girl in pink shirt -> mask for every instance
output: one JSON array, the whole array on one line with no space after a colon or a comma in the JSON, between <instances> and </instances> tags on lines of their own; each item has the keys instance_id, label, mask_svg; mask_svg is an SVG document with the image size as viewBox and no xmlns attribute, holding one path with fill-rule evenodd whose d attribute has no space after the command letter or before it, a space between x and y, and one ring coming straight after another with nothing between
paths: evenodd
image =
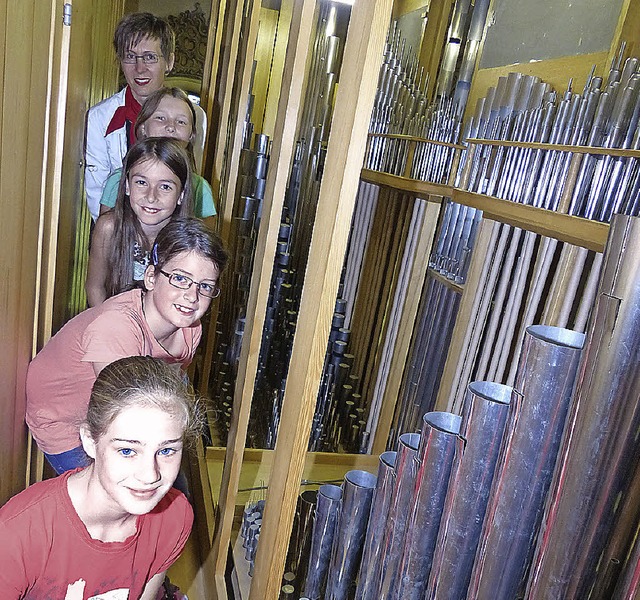
<instances>
[{"instance_id":1,"label":"girl in pink shirt","mask_svg":"<svg viewBox=\"0 0 640 600\"><path fill-rule=\"evenodd\" d=\"M98 306L84 311L68 322L45 346L31 362L27 375L27 402L26 421L36 442L57 473L87 464L87 459L80 441L80 424L84 421L91 390L96 377L107 364L127 356L152 356L185 369L193 358L201 336L200 319L209 307L212 299L219 295L218 279L226 264L227 255L217 234L211 232L199 219L181 219L172 220L159 234L152 251L151 263L144 272L144 290L137 289L114 296Z\"/></svg>"}]
</instances>

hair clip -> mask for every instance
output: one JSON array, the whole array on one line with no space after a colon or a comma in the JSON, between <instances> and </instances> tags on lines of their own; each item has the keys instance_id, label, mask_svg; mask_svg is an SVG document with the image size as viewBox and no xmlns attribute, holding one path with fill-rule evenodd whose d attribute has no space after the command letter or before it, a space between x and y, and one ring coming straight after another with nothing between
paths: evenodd
<instances>
[{"instance_id":1,"label":"hair clip","mask_svg":"<svg viewBox=\"0 0 640 600\"><path fill-rule=\"evenodd\" d=\"M151 254L152 263L155 267L158 263L158 253L157 249L158 247L157 243L154 243Z\"/></svg>"}]
</instances>

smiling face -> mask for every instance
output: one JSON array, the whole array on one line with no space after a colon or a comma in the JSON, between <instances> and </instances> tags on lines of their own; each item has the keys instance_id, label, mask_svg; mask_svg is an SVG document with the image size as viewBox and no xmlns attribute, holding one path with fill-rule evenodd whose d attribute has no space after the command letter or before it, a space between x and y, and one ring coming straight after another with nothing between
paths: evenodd
<instances>
[{"instance_id":1,"label":"smiling face","mask_svg":"<svg viewBox=\"0 0 640 600\"><path fill-rule=\"evenodd\" d=\"M115 516L140 515L150 512L164 496L174 483L180 468L183 444L184 423L181 419L153 406L138 405L123 409L111 423L103 435L96 441L83 429L82 438L85 450L94 461L91 477L92 500Z\"/></svg>"},{"instance_id":2,"label":"smiling face","mask_svg":"<svg viewBox=\"0 0 640 600\"><path fill-rule=\"evenodd\" d=\"M168 137L177 140L185 149L194 136L192 113L190 108L183 100L167 95L161 99L156 109L151 115L140 127L140 131L144 137Z\"/></svg>"},{"instance_id":3,"label":"smiling face","mask_svg":"<svg viewBox=\"0 0 640 600\"><path fill-rule=\"evenodd\" d=\"M156 233L169 221L182 197L182 186L179 178L167 165L156 159L144 159L135 163L129 171L126 182L126 192L129 196L130 206L141 224L143 231L153 239Z\"/></svg>"},{"instance_id":4,"label":"smiling face","mask_svg":"<svg viewBox=\"0 0 640 600\"><path fill-rule=\"evenodd\" d=\"M141 40L129 49L129 53L141 56L148 52L158 55L158 62L147 64L139 57L134 64L128 64L121 61L121 67L125 78L136 100L142 104L148 95L162 87L164 83L165 75L173 68L174 56L169 56L169 63L163 56L159 39L146 37Z\"/></svg>"},{"instance_id":5,"label":"smiling face","mask_svg":"<svg viewBox=\"0 0 640 600\"><path fill-rule=\"evenodd\" d=\"M170 284L168 277L159 272L156 274L154 266L149 266L146 271L144 280L147 291L144 300L144 310L147 323L157 339L165 338L173 333L178 329L191 326L199 320L210 306L211 299L200 294L195 283L188 289L177 288ZM182 252L165 263L162 269L165 273L183 275L196 282L209 284L215 286L218 280L219 272L215 264L208 258L194 252Z\"/></svg>"}]
</instances>

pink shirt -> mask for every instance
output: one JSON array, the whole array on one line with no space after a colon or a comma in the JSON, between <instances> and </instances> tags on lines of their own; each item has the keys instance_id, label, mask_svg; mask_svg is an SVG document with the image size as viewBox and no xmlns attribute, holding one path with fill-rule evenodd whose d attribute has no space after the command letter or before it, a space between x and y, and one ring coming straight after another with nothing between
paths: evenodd
<instances>
[{"instance_id":1,"label":"pink shirt","mask_svg":"<svg viewBox=\"0 0 640 600\"><path fill-rule=\"evenodd\" d=\"M47 598L139 598L146 584L153 576L166 570L179 556L188 538L193 523L193 514L190 504L181 492L172 488L151 512L138 517L134 534L122 542L104 542L92 538L74 508L67 490L67 479L75 471L69 471L56 478L34 484L7 502L0 510L0 585L1 597L40 600Z\"/></svg>"},{"instance_id":2,"label":"pink shirt","mask_svg":"<svg viewBox=\"0 0 640 600\"><path fill-rule=\"evenodd\" d=\"M110 298L100 305L86 310L68 322L45 346L30 363L26 383L27 400L26 421L40 449L49 454L58 454L80 446L79 428L85 417L92 387L96 377L92 363L110 363L118 359L130 356L150 356L186 367L192 360L201 336L201 326L199 322L187 328L180 329L175 333L182 341L182 351L176 355L169 354L157 341L148 326L142 310L142 290L132 290Z\"/></svg>"}]
</instances>

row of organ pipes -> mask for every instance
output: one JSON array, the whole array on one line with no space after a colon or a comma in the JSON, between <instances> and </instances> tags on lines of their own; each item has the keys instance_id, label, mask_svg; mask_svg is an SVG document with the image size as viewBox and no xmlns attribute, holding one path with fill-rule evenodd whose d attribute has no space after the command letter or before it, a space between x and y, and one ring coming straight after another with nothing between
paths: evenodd
<instances>
[{"instance_id":1,"label":"row of organ pipes","mask_svg":"<svg viewBox=\"0 0 640 600\"><path fill-rule=\"evenodd\" d=\"M305 496L304 518L298 516L287 563L286 598L345 598L356 591L356 598L486 598L497 567L486 554L487 543L506 544L491 521L498 513L495 487L503 484L505 446L516 438L514 415L532 392L523 391L532 346L551 344L556 352L578 347L602 294L602 254L494 221L482 222L482 211L443 199L387 448L398 450L382 454L377 482L370 474L350 473L340 487L328 484ZM363 168L417 179L607 223L618 213L629 216L627 229L634 229L640 209L640 162L614 149L640 150L640 72L638 58L624 58L624 46L604 78L591 73L579 94L570 83L562 94L536 77L511 72L479 99L468 120L462 120L479 41L478 28L487 15L485 3L456 2L451 26L463 39L451 36L433 102L426 99L429 77L394 26L388 35ZM402 286L416 257L416 243L429 199L411 197L361 181L308 445L311 451L371 452L394 339L393 317L403 310ZM319 10L307 93L280 227L248 435L247 446L271 448L275 442L331 119L332 97L339 78L341 37L336 34L336 4L324 2ZM514 571L506 597L527 590L527 598L567 597L624 598L624 581L635 581L624 565L633 565L632 535L621 532L617 511L630 512L633 502L615 506L599 492L604 466L586 491L590 508L610 508L613 516L597 528L583 514L574 522L576 534L590 531L600 550L614 538L603 557L620 566L613 577L588 548L587 558L572 556L579 575L563 573L562 591L551 587L552 571L564 567L558 546L581 547L565 530L552 547L534 549L546 496L560 510L573 510L557 473L552 486L553 448L542 459L546 469L527 491L537 494L521 547L511 552ZM268 159L269 139L253 132L249 121L234 212L233 274L236 296L223 299L212 388L217 443L225 444L227 434ZM447 406L460 415L433 412L467 277L475 261L482 263L470 317ZM559 413L550 418L556 452L578 472L586 468L577 457L576 440L560 442L565 412L576 422L580 394L589 395L589 381L578 386L571 402L571 389L558 390ZM457 439L467 439L477 425L470 419L485 401L496 411L494 429L472 434L500 452L465 466ZM439 486L438 515L430 531L431 556L412 555L426 540L411 540L421 515L420 476ZM631 439L604 440L617 449L613 489L624 495L638 458L629 461L626 481L618 458L640 455ZM456 514L454 485L468 485L479 476L486 498L474 498L475 515ZM425 436L445 435L436 473L425 474ZM352 532L356 541L315 538L321 522L327 535L339 521L339 530ZM638 382L629 383L630 422L637 418ZM614 151L597 155L580 152L578 146L597 146ZM525 146L530 142L570 146L566 149ZM485 256L473 255L481 231ZM525 143L521 145L481 144L482 140ZM364 550L363 560L346 554L357 547ZM622 419L622 410L610 405L613 419ZM383 576L372 566L390 563ZM534 565L527 583L523 564ZM575 341L550 339L559 332ZM521 460L536 460L530 448ZM360 516L357 524L349 523L352 511ZM510 485L522 487L522 473ZM591 354L601 351L593 340Z\"/></svg>"}]
</instances>

